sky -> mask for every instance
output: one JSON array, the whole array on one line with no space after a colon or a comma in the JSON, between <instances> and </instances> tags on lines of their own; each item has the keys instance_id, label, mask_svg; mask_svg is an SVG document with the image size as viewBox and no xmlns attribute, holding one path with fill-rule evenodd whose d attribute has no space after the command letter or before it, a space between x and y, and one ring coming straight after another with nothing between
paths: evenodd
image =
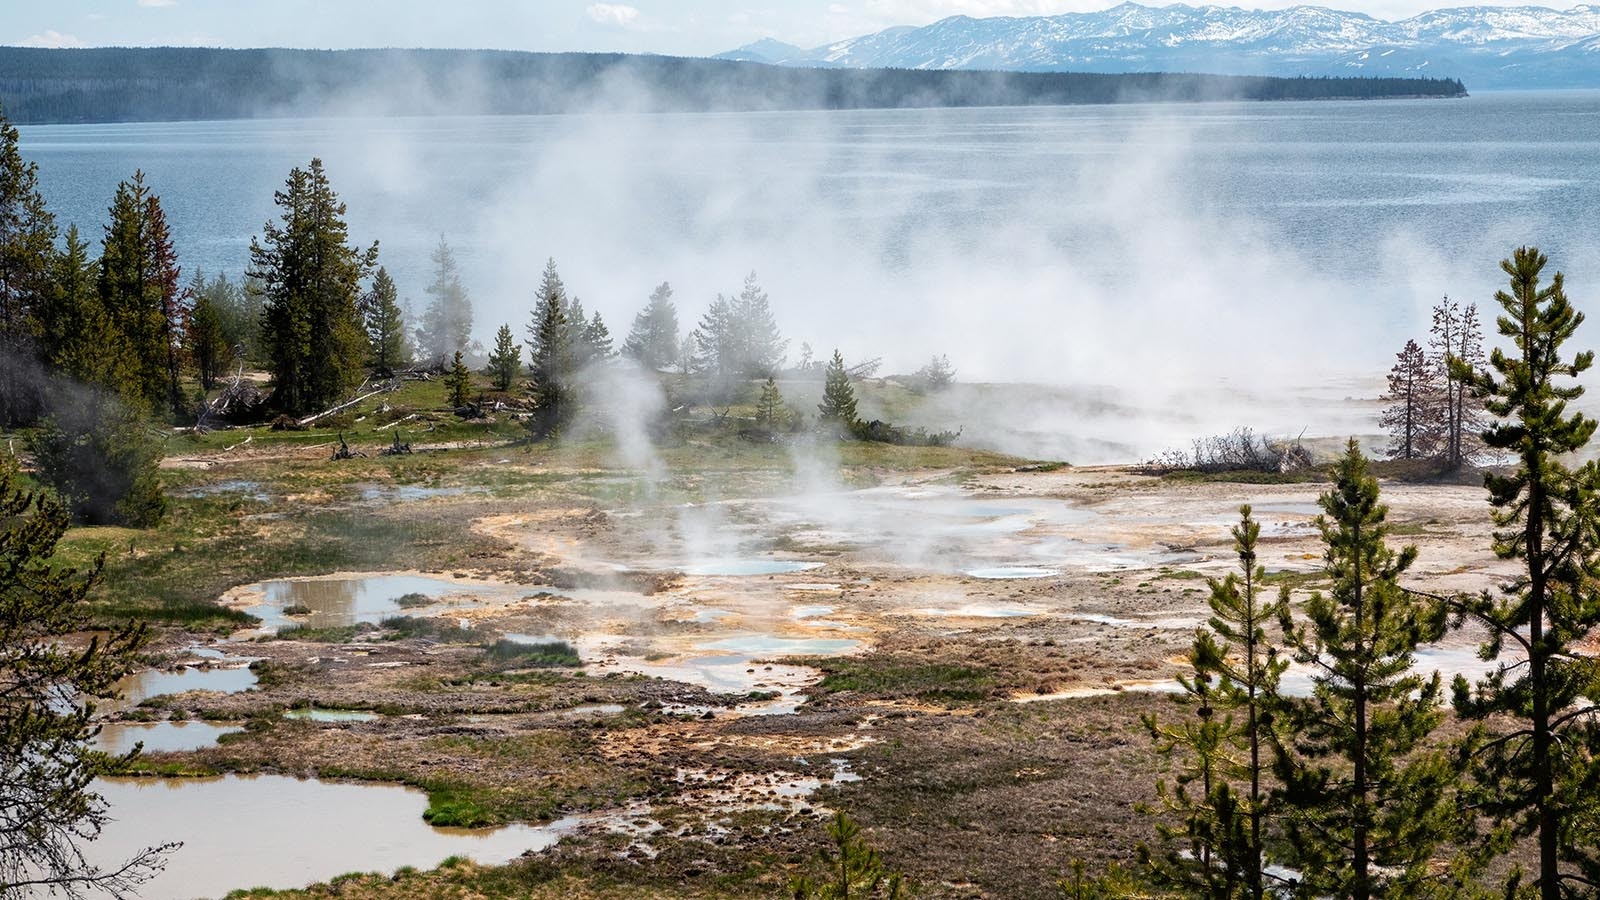
<instances>
[{"instance_id":1,"label":"sky","mask_svg":"<svg viewBox=\"0 0 1600 900\"><path fill-rule=\"evenodd\" d=\"M183 0L0 0L0 43L50 47L180 45L243 47L437 47L551 51L656 52L677 55L712 55L768 36L808 48L898 25L922 25L950 15L1037 15L1099 10L1114 4L1105 0L610 0ZM1461 0L1451 3L1405 0L1326 0L1324 4L1396 19L1442 5L1492 5L1495 0ZM1258 0L1247 5L1269 8L1295 5L1295 0ZM1564 9L1574 4L1558 0L1547 5ZM1159 6L1164 0L1143 0Z\"/></svg>"}]
</instances>

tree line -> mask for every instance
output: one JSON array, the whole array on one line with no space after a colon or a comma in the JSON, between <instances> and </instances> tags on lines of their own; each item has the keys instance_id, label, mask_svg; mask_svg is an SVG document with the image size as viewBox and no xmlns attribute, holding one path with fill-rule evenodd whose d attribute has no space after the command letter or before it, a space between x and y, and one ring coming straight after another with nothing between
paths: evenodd
<instances>
[{"instance_id":1,"label":"tree line","mask_svg":"<svg viewBox=\"0 0 1600 900\"><path fill-rule=\"evenodd\" d=\"M156 471L167 426L211 421L215 411L236 423L260 422L275 414L290 426L348 399L368 378L386 379L415 367L445 374L444 401L454 409L468 408L474 394L471 368L485 353L473 340L474 305L452 249L443 236L431 255L433 270L424 310L413 315L380 260L379 244L355 244L346 225L347 210L319 159L293 168L274 198L278 213L251 242L249 267L242 280L197 273L185 282L160 198L137 172L117 187L97 246L69 227L63 239L37 187L37 167L21 158L16 128L0 118L0 389L0 426L33 428L32 448L40 477L63 497L78 522L145 525L160 517L165 506ZM907 443L947 442L954 435L902 429L857 419L849 381L872 366L846 369L838 353L825 371L803 344L799 367L787 370L787 347L768 296L752 272L738 294L718 295L694 328L682 334L670 284L656 287L618 350L599 311L591 313L568 291L551 259L536 289L522 344L508 322L500 326L482 372L499 392L527 396L531 439L556 437L578 412L592 368L623 356L656 375L678 374L709 403L732 404L761 382L756 430L767 435L803 427L804 417L781 398L776 379L783 372L829 381L819 421L842 436ZM938 356L911 380L917 390L943 390L956 376L947 358ZM263 396L245 376L246 368L266 370L272 390Z\"/></svg>"},{"instance_id":2,"label":"tree line","mask_svg":"<svg viewBox=\"0 0 1600 900\"><path fill-rule=\"evenodd\" d=\"M605 54L446 50L364 50L324 51L281 49L151 48L55 49L0 47L0 101L20 123L196 120L319 115L351 107L339 101L362 100L361 108L375 114L545 114L618 108L662 112L1095 104L1150 101L1358 99L1391 97L1460 97L1466 92L1460 80L1442 78L1221 76L1179 73L1106 74L935 70L791 68L722 60ZM621 82L639 87L621 99L613 88Z\"/></svg>"}]
</instances>

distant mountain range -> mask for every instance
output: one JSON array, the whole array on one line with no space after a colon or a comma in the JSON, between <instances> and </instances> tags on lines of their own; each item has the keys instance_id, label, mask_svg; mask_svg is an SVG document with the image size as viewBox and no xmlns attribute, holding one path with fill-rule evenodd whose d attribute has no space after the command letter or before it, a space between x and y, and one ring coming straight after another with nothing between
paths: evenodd
<instances>
[{"instance_id":1,"label":"distant mountain range","mask_svg":"<svg viewBox=\"0 0 1600 900\"><path fill-rule=\"evenodd\" d=\"M1435 10L1396 22L1363 14L1308 5L1279 10L1251 10L1234 7L1172 5L1155 8L1127 2L1101 12L1032 17L975 18L957 15L923 27L897 27L807 50L768 38L722 55L718 58L805 67L941 69L1047 72L1198 72L1257 75L1428 76L1460 78L1472 88L1600 87L1600 6L1586 5L1563 11L1539 7L1469 7Z\"/></svg>"}]
</instances>

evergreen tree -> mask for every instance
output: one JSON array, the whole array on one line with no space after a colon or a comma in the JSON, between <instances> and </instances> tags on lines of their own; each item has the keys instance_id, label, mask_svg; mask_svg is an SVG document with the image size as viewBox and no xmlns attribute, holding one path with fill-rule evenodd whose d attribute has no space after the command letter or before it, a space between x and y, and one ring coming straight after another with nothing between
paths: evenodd
<instances>
[{"instance_id":1,"label":"evergreen tree","mask_svg":"<svg viewBox=\"0 0 1600 900\"><path fill-rule=\"evenodd\" d=\"M534 414L530 422L530 432L535 440L557 436L574 412L571 394L574 359L570 343L571 332L566 315L568 306L564 287L553 260L547 262L536 298L532 321L528 327L530 355L529 368L534 388Z\"/></svg>"},{"instance_id":2,"label":"evergreen tree","mask_svg":"<svg viewBox=\"0 0 1600 900\"><path fill-rule=\"evenodd\" d=\"M1197 720L1179 726L1161 725L1152 715L1145 720L1161 752L1170 757L1184 753L1186 768L1172 789L1160 783L1157 790L1169 811L1179 815L1184 827L1160 829L1168 845L1162 855L1142 851L1154 875L1161 883L1205 897L1260 899L1267 895L1267 822L1272 812L1268 787L1276 738L1274 726L1279 678L1287 665L1267 637L1266 626L1280 618L1289 603L1286 589L1275 602L1263 602L1260 596L1266 574L1255 552L1260 529L1247 504L1240 509L1241 523L1232 530L1240 571L1209 582L1211 616L1207 630L1198 632L1189 654L1195 675L1182 683L1196 705Z\"/></svg>"},{"instance_id":3,"label":"evergreen tree","mask_svg":"<svg viewBox=\"0 0 1600 900\"><path fill-rule=\"evenodd\" d=\"M374 277L371 290L363 300L363 316L369 351L368 359L375 372L382 377L391 377L395 371L411 362L411 351L404 314L399 302L397 287L384 267L379 267Z\"/></svg>"},{"instance_id":4,"label":"evergreen tree","mask_svg":"<svg viewBox=\"0 0 1600 900\"><path fill-rule=\"evenodd\" d=\"M819 427L831 428L841 436L853 434L861 426L857 414L857 404L852 384L840 353L836 349L826 370L823 399L819 406Z\"/></svg>"},{"instance_id":5,"label":"evergreen tree","mask_svg":"<svg viewBox=\"0 0 1600 900\"><path fill-rule=\"evenodd\" d=\"M790 889L795 900L839 900L883 898L890 900L904 896L904 876L888 871L877 852L868 846L859 826L841 811L836 813L826 828L830 844L819 852L821 866L828 874L820 881L802 876L791 882Z\"/></svg>"},{"instance_id":6,"label":"evergreen tree","mask_svg":"<svg viewBox=\"0 0 1600 900\"><path fill-rule=\"evenodd\" d=\"M281 210L281 224L266 223L261 240L251 239L252 275L265 299L260 340L274 380L273 404L292 416L317 411L345 396L360 382L368 348L358 308L362 282L376 263L377 243L364 251L349 244L344 205L333 190L320 160L314 158L307 169L294 168L274 200Z\"/></svg>"},{"instance_id":7,"label":"evergreen tree","mask_svg":"<svg viewBox=\"0 0 1600 900\"><path fill-rule=\"evenodd\" d=\"M1568 302L1561 272L1543 287L1540 278L1548 259L1535 248L1524 246L1500 264L1511 283L1494 297L1505 313L1497 319L1500 333L1513 341L1514 351L1493 350L1487 369L1474 370L1458 359L1453 371L1498 420L1481 436L1488 447L1516 455L1519 468L1508 475L1487 474L1485 480L1495 512L1495 551L1500 558L1521 560L1519 576L1509 585L1467 602L1465 612L1491 631L1484 657L1495 658L1508 643L1526 659L1500 668L1474 690L1459 676L1454 684L1455 708L1464 717L1480 720L1463 747L1476 764L1477 807L1498 825L1490 843L1535 835L1539 867L1530 887L1514 874L1506 896L1538 896L1546 900L1591 894L1599 882L1600 758L1593 750L1599 743L1600 663L1577 645L1600 624L1600 596L1594 590L1600 567L1596 544L1600 513L1600 467L1591 461L1573 470L1562 461L1584 449L1595 431L1596 421L1566 408L1584 392L1573 380L1593 364L1592 350L1562 360L1561 351L1585 317Z\"/></svg>"},{"instance_id":8,"label":"evergreen tree","mask_svg":"<svg viewBox=\"0 0 1600 900\"><path fill-rule=\"evenodd\" d=\"M203 390L210 391L222 377L231 359L231 349L223 329L221 314L204 288L205 282L202 275L197 274L189 293L195 298L188 324L187 351L194 364L197 376Z\"/></svg>"},{"instance_id":9,"label":"evergreen tree","mask_svg":"<svg viewBox=\"0 0 1600 900\"><path fill-rule=\"evenodd\" d=\"M686 377L694 373L698 365L696 357L698 344L694 332L684 335L680 342L677 360L677 366L679 375Z\"/></svg>"},{"instance_id":10,"label":"evergreen tree","mask_svg":"<svg viewBox=\"0 0 1600 900\"><path fill-rule=\"evenodd\" d=\"M93 865L83 855L84 844L95 839L108 819L106 804L91 788L97 777L117 774L135 754L108 756L89 746L99 729L94 722L95 701L116 697L118 681L134 671L147 636L142 624L124 624L107 629L98 616L91 617L87 596L100 577L100 561L86 572L62 566L54 553L70 522L66 510L47 497L20 489L14 467L0 462L0 799L0 896L84 895L97 890L124 897L160 871L162 854L174 848L169 845L142 850L131 859L106 869ZM94 634L85 647L76 639Z\"/></svg>"},{"instance_id":11,"label":"evergreen tree","mask_svg":"<svg viewBox=\"0 0 1600 900\"><path fill-rule=\"evenodd\" d=\"M658 371L670 368L678 362L680 349L679 324L670 285L664 282L652 292L645 308L635 316L630 332L623 346L623 354L639 362L647 368Z\"/></svg>"},{"instance_id":12,"label":"evergreen tree","mask_svg":"<svg viewBox=\"0 0 1600 900\"><path fill-rule=\"evenodd\" d=\"M1415 341L1409 340L1397 355L1397 360L1388 377L1388 391L1382 400L1390 404L1383 413L1380 423L1391 435L1391 459L1419 459L1434 455L1438 445L1437 415L1446 405L1440 395L1440 383L1436 368Z\"/></svg>"},{"instance_id":13,"label":"evergreen tree","mask_svg":"<svg viewBox=\"0 0 1600 900\"><path fill-rule=\"evenodd\" d=\"M165 216L158 197L149 190L140 171L131 180L119 183L104 234L99 283L100 298L116 330L121 333L137 379L137 392L127 399L143 402L149 409L165 409L176 415L185 411L186 404L181 387L183 338L187 330L189 297L179 286L180 273Z\"/></svg>"},{"instance_id":14,"label":"evergreen tree","mask_svg":"<svg viewBox=\"0 0 1600 900\"><path fill-rule=\"evenodd\" d=\"M732 305L735 326L736 366L738 373L747 378L767 377L776 373L782 366L788 341L782 338L771 310L768 295L759 287L756 273L752 272L746 279L742 291Z\"/></svg>"},{"instance_id":15,"label":"evergreen tree","mask_svg":"<svg viewBox=\"0 0 1600 900\"><path fill-rule=\"evenodd\" d=\"M734 302L720 293L702 317L698 326L692 334L695 345L695 367L698 371L723 378L737 374L742 360L738 336L738 327Z\"/></svg>"},{"instance_id":16,"label":"evergreen tree","mask_svg":"<svg viewBox=\"0 0 1600 900\"><path fill-rule=\"evenodd\" d=\"M595 311L591 316L583 331L583 344L586 357L585 364L611 358L615 353L610 333L599 312Z\"/></svg>"},{"instance_id":17,"label":"evergreen tree","mask_svg":"<svg viewBox=\"0 0 1600 900\"><path fill-rule=\"evenodd\" d=\"M33 422L41 408L39 361L34 340L35 320L50 291L52 261L55 256L56 226L37 187L37 166L22 159L18 144L18 130L0 113L0 428Z\"/></svg>"},{"instance_id":18,"label":"evergreen tree","mask_svg":"<svg viewBox=\"0 0 1600 900\"><path fill-rule=\"evenodd\" d=\"M777 431L787 423L788 410L774 378L768 377L763 386L756 408L756 421L758 426L768 431Z\"/></svg>"},{"instance_id":19,"label":"evergreen tree","mask_svg":"<svg viewBox=\"0 0 1600 900\"><path fill-rule=\"evenodd\" d=\"M452 409L460 409L469 403L471 395L471 374L464 362L462 351L455 351L452 364L446 376L447 402Z\"/></svg>"},{"instance_id":20,"label":"evergreen tree","mask_svg":"<svg viewBox=\"0 0 1600 900\"><path fill-rule=\"evenodd\" d=\"M1482 449L1479 433L1485 425L1482 401L1473 395L1468 382L1459 372L1483 368L1484 360L1482 329L1475 305L1462 306L1447 296L1433 310L1433 322L1430 341L1431 360L1442 395L1437 414L1435 428L1440 433L1439 452L1449 467L1458 468L1470 462ZM1466 370L1452 368L1451 359L1460 360Z\"/></svg>"},{"instance_id":21,"label":"evergreen tree","mask_svg":"<svg viewBox=\"0 0 1600 900\"><path fill-rule=\"evenodd\" d=\"M99 264L89 259L87 246L74 226L69 228L64 249L53 262L49 299L41 308L38 319L39 347L44 361L59 372L81 383L106 389L125 396L138 396L140 388L133 355L105 309L98 287Z\"/></svg>"},{"instance_id":22,"label":"evergreen tree","mask_svg":"<svg viewBox=\"0 0 1600 900\"><path fill-rule=\"evenodd\" d=\"M261 292L251 281L231 282L225 274L219 274L214 278L196 277L192 291L196 299L204 297L217 315L224 342L236 359L254 362L261 358L260 329L263 309Z\"/></svg>"},{"instance_id":23,"label":"evergreen tree","mask_svg":"<svg viewBox=\"0 0 1600 900\"><path fill-rule=\"evenodd\" d=\"M1318 500L1326 513L1317 520L1326 547L1325 570L1333 583L1330 594L1315 593L1305 605L1302 621L1296 622L1286 603L1279 612L1284 639L1299 661L1314 668L1312 697L1289 705L1292 740L1284 743L1277 763L1286 805L1286 865L1301 870L1301 893L1311 897L1331 896L1359 900L1432 896L1440 874L1429 869L1441 844L1455 836L1459 815L1448 801L1455 774L1444 755L1426 743L1443 718L1439 676L1425 679L1412 668L1417 646L1443 636L1446 610L1402 589L1397 581L1417 557L1414 546L1395 552L1387 546L1386 506L1380 503L1379 487L1354 439L1338 465L1334 487Z\"/></svg>"},{"instance_id":24,"label":"evergreen tree","mask_svg":"<svg viewBox=\"0 0 1600 900\"><path fill-rule=\"evenodd\" d=\"M510 325L504 324L497 330L495 347L488 359L488 365L485 371L492 379L497 391L508 392L521 366L521 351L514 339Z\"/></svg>"},{"instance_id":25,"label":"evergreen tree","mask_svg":"<svg viewBox=\"0 0 1600 900\"><path fill-rule=\"evenodd\" d=\"M471 300L461 281L458 267L452 250L442 235L439 243L430 256L434 269L434 279L426 289L430 301L423 315L417 341L424 362L431 367L442 367L455 351L465 351L470 343L473 315Z\"/></svg>"}]
</instances>

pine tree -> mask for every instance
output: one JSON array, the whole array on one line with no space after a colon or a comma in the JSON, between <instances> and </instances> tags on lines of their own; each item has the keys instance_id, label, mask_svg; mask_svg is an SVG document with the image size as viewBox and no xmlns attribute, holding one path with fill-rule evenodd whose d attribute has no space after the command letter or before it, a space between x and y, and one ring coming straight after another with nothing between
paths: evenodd
<instances>
[{"instance_id":1,"label":"pine tree","mask_svg":"<svg viewBox=\"0 0 1600 900\"><path fill-rule=\"evenodd\" d=\"M737 374L742 360L738 334L738 327L734 303L723 295L719 294L702 317L698 326L692 334L696 349L694 354L696 370L723 378Z\"/></svg>"},{"instance_id":2,"label":"pine tree","mask_svg":"<svg viewBox=\"0 0 1600 900\"><path fill-rule=\"evenodd\" d=\"M733 303L733 312L736 350L735 369L742 377L755 378L771 376L781 368L788 341L782 338L771 310L768 295L759 287L756 273L752 272L746 279L741 293Z\"/></svg>"},{"instance_id":3,"label":"pine tree","mask_svg":"<svg viewBox=\"0 0 1600 900\"><path fill-rule=\"evenodd\" d=\"M471 374L464 362L462 351L455 351L452 364L445 378L448 405L453 409L460 409L469 403L471 395Z\"/></svg>"},{"instance_id":4,"label":"pine tree","mask_svg":"<svg viewBox=\"0 0 1600 900\"><path fill-rule=\"evenodd\" d=\"M840 810L826 827L830 845L819 852L821 866L828 874L820 881L801 876L790 883L791 895L797 900L839 900L884 898L890 900L904 896L904 876L888 871L878 853L867 845L859 826Z\"/></svg>"},{"instance_id":5,"label":"pine tree","mask_svg":"<svg viewBox=\"0 0 1600 900\"><path fill-rule=\"evenodd\" d=\"M1539 866L1531 886L1522 886L1520 872L1513 876L1506 896L1538 896L1545 900L1590 894L1599 883L1600 759L1593 749L1600 744L1600 662L1577 647L1600 623L1600 597L1594 589L1600 568L1597 528L1600 524L1600 469L1592 460L1573 471L1562 460L1583 450L1595 433L1596 420L1566 410L1584 391L1571 381L1593 365L1592 350L1561 359L1562 348L1585 318L1566 297L1561 272L1543 287L1540 278L1548 259L1535 248L1524 246L1500 264L1511 284L1494 297L1505 313L1498 318L1499 333L1514 340L1513 352L1492 351L1488 368L1475 371L1458 359L1451 368L1497 420L1482 436L1486 446L1515 455L1520 465L1511 475L1485 475L1497 527L1494 548L1499 558L1521 560L1520 575L1497 596L1489 591L1465 604L1465 613L1490 629L1485 658L1495 658L1508 643L1526 659L1500 668L1474 690L1459 676L1454 685L1456 711L1479 722L1463 747L1475 763L1478 808L1498 825L1489 844L1532 834L1536 839Z\"/></svg>"},{"instance_id":6,"label":"pine tree","mask_svg":"<svg viewBox=\"0 0 1600 900\"><path fill-rule=\"evenodd\" d=\"M768 377L763 386L756 408L756 421L758 426L768 431L777 431L787 423L788 410L774 378Z\"/></svg>"},{"instance_id":7,"label":"pine tree","mask_svg":"<svg viewBox=\"0 0 1600 900\"><path fill-rule=\"evenodd\" d=\"M197 376L203 390L210 391L221 378L231 359L231 350L223 330L221 314L204 288L204 277L198 273L189 292L195 299L188 323L187 354L194 364Z\"/></svg>"},{"instance_id":8,"label":"pine tree","mask_svg":"<svg viewBox=\"0 0 1600 900\"><path fill-rule=\"evenodd\" d=\"M69 524L67 512L52 499L20 489L14 467L0 463L0 685L4 686L0 712L0 851L0 896L38 896L59 891L71 897L97 890L124 897L160 871L162 855L174 848L170 844L146 849L120 865L102 869L85 860L82 846L96 838L108 819L106 804L91 788L96 778L119 773L134 754L112 758L89 747L99 728L93 721L95 701L116 697L118 681L136 669L147 636L143 625L127 624L106 628L100 616L91 616L87 596L99 579L102 560L85 572L61 565L54 553ZM76 639L92 634L85 647Z\"/></svg>"},{"instance_id":9,"label":"pine tree","mask_svg":"<svg viewBox=\"0 0 1600 900\"><path fill-rule=\"evenodd\" d=\"M1441 400L1436 417L1436 429L1440 434L1439 452L1449 467L1458 468L1470 462L1482 449L1478 434L1485 426L1482 401L1474 396L1467 383L1450 364L1452 359L1460 360L1469 371L1481 368L1485 362L1482 329L1475 305L1462 306L1447 296L1434 309L1430 342L1431 364L1440 383Z\"/></svg>"},{"instance_id":10,"label":"pine tree","mask_svg":"<svg viewBox=\"0 0 1600 900\"><path fill-rule=\"evenodd\" d=\"M836 349L826 371L823 399L819 406L819 427L830 428L843 437L852 434L861 427L857 414L857 404L852 384L840 353Z\"/></svg>"},{"instance_id":11,"label":"pine tree","mask_svg":"<svg viewBox=\"0 0 1600 900\"><path fill-rule=\"evenodd\" d=\"M261 341L262 297L260 291L252 288L254 283L249 281L233 282L224 274L219 274L214 278L197 277L193 283L192 293L197 299L203 296L217 315L225 344L237 361L257 361L261 356Z\"/></svg>"},{"instance_id":12,"label":"pine tree","mask_svg":"<svg viewBox=\"0 0 1600 900\"><path fill-rule=\"evenodd\" d=\"M344 205L333 190L320 160L314 158L307 169L293 168L283 190L274 193L282 224L266 223L261 240L251 239L252 276L265 299L260 340L274 381L273 404L291 416L317 411L346 396L360 381L369 348L358 309L362 282L376 264L377 244L363 250L349 244Z\"/></svg>"},{"instance_id":13,"label":"pine tree","mask_svg":"<svg viewBox=\"0 0 1600 900\"><path fill-rule=\"evenodd\" d=\"M496 390L504 392L509 390L521 367L521 351L514 339L510 325L504 324L497 330L495 347L488 359L488 365L485 371L492 378Z\"/></svg>"},{"instance_id":14,"label":"pine tree","mask_svg":"<svg viewBox=\"0 0 1600 900\"><path fill-rule=\"evenodd\" d=\"M38 318L39 348L44 361L59 372L83 384L103 388L124 396L137 396L140 388L133 353L127 348L123 334L116 329L102 301L98 285L99 265L89 259L87 246L74 226L68 229L65 248L53 261L49 300L41 306Z\"/></svg>"},{"instance_id":15,"label":"pine tree","mask_svg":"<svg viewBox=\"0 0 1600 900\"><path fill-rule=\"evenodd\" d=\"M553 260L547 262L536 298L532 321L528 327L530 352L529 367L534 387L534 414L529 424L532 436L536 440L557 436L574 412L572 398L573 352L570 344L571 332L566 315L568 306L564 287Z\"/></svg>"},{"instance_id":16,"label":"pine tree","mask_svg":"<svg viewBox=\"0 0 1600 900\"><path fill-rule=\"evenodd\" d=\"M1305 895L1362 899L1430 896L1439 876L1429 869L1441 844L1455 836L1459 818L1448 798L1455 775L1445 756L1427 743L1442 720L1440 677L1424 678L1412 668L1418 645L1438 639L1445 630L1445 608L1401 589L1398 580L1417 557L1414 546L1395 552L1387 546L1386 506L1380 503L1379 486L1354 439L1337 467L1334 487L1318 500L1325 513L1317 521L1326 547L1325 570L1333 583L1330 594L1315 593L1297 622L1285 603L1280 616L1285 641L1300 662L1313 667L1312 697L1288 705L1291 740L1283 743L1276 767L1284 788L1286 865L1300 870Z\"/></svg>"},{"instance_id":17,"label":"pine tree","mask_svg":"<svg viewBox=\"0 0 1600 900\"><path fill-rule=\"evenodd\" d=\"M442 234L439 243L430 256L434 269L434 278L425 291L431 299L423 314L417 341L424 362L431 367L442 367L456 350L465 351L470 343L473 320L473 310L470 298L461 281L458 266L451 248Z\"/></svg>"},{"instance_id":18,"label":"pine tree","mask_svg":"<svg viewBox=\"0 0 1600 900\"><path fill-rule=\"evenodd\" d=\"M99 284L101 300L113 325L122 335L136 375L138 391L126 399L141 402L152 410L165 409L177 416L186 410L181 386L183 337L186 332L190 298L179 286L180 270L159 198L149 190L140 171L130 180L119 183L103 238Z\"/></svg>"},{"instance_id":19,"label":"pine tree","mask_svg":"<svg viewBox=\"0 0 1600 900\"><path fill-rule=\"evenodd\" d=\"M373 279L372 288L363 299L362 308L365 332L368 344L368 360L374 371L381 377L391 377L397 369L411 364L411 350L404 313L398 299L397 287L385 268L379 267Z\"/></svg>"},{"instance_id":20,"label":"pine tree","mask_svg":"<svg viewBox=\"0 0 1600 900\"><path fill-rule=\"evenodd\" d=\"M1415 341L1409 340L1397 355L1397 360L1388 377L1388 391L1382 399L1390 404L1383 413L1380 424L1390 432L1392 442L1390 456L1395 459L1420 459L1434 455L1439 444L1438 413L1448 405L1441 396L1441 387L1436 368Z\"/></svg>"},{"instance_id":21,"label":"pine tree","mask_svg":"<svg viewBox=\"0 0 1600 900\"><path fill-rule=\"evenodd\" d=\"M37 165L24 160L19 150L19 131L0 113L0 428L32 423L42 408L34 320L50 291L52 262L55 256L56 226L37 187Z\"/></svg>"},{"instance_id":22,"label":"pine tree","mask_svg":"<svg viewBox=\"0 0 1600 900\"><path fill-rule=\"evenodd\" d=\"M670 285L664 282L652 292L645 308L635 316L630 332L623 346L623 354L639 362L647 368L658 371L668 369L678 362L680 349L679 324Z\"/></svg>"},{"instance_id":23,"label":"pine tree","mask_svg":"<svg viewBox=\"0 0 1600 900\"><path fill-rule=\"evenodd\" d=\"M594 311L584 329L583 339L587 363L607 360L615 354L610 333L599 312Z\"/></svg>"},{"instance_id":24,"label":"pine tree","mask_svg":"<svg viewBox=\"0 0 1600 900\"><path fill-rule=\"evenodd\" d=\"M1255 553L1260 530L1247 504L1240 509L1241 521L1232 531L1240 571L1209 582L1211 616L1207 630L1198 632L1189 656L1196 675L1182 684L1195 703L1198 721L1175 727L1161 724L1151 715L1145 721L1161 752L1170 757L1184 754L1188 768L1171 789L1160 783L1157 790L1170 812L1178 814L1185 827L1160 829L1167 846L1163 855L1142 851L1154 875L1162 884L1208 897L1260 899L1267 895L1267 821L1272 812L1269 790L1279 678L1287 664L1267 638L1266 625L1279 619L1289 603L1286 590L1274 603L1261 601L1265 572Z\"/></svg>"}]
</instances>

